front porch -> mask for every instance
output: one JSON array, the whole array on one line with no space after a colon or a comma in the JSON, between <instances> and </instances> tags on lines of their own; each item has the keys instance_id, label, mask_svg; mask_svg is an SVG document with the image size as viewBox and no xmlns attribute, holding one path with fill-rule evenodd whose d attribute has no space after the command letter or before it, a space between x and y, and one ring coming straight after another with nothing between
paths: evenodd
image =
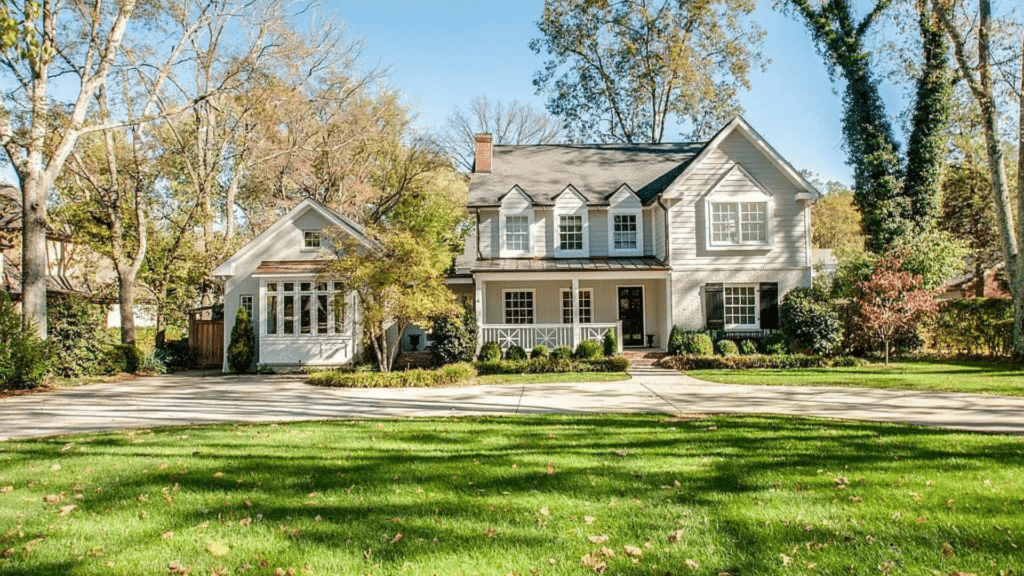
<instances>
[{"instance_id":1,"label":"front porch","mask_svg":"<svg viewBox=\"0 0 1024 576\"><path fill-rule=\"evenodd\" d=\"M477 317L480 325L479 344L496 341L504 350L514 345L528 351L539 344L552 349L563 346L573 349L584 340L602 340L607 331L615 333L619 351L642 348L655 348L664 351L671 328L671 290L667 271L640 269L631 271L617 270L589 273L582 271L567 271L480 273L475 274L475 299Z\"/></svg>"}]
</instances>

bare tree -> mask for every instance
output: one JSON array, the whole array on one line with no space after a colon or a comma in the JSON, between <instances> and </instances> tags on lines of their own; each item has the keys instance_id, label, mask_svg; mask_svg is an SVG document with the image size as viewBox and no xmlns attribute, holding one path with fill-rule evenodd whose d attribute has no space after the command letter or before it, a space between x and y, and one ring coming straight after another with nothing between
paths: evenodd
<instances>
[{"instance_id":1,"label":"bare tree","mask_svg":"<svg viewBox=\"0 0 1024 576\"><path fill-rule=\"evenodd\" d=\"M490 100L485 96L474 96L466 108L454 108L447 119L441 135L442 143L457 166L467 172L472 171L475 153L474 135L480 133L491 133L495 145L516 145L549 144L560 142L564 137L560 120L519 100L508 102L501 100Z\"/></svg>"}]
</instances>

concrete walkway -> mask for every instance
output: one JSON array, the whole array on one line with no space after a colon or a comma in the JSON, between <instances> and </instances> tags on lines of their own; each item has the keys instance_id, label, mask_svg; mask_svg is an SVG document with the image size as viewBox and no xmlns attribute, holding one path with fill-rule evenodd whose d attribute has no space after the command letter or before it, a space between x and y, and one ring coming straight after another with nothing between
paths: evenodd
<instances>
[{"instance_id":1,"label":"concrete walkway","mask_svg":"<svg viewBox=\"0 0 1024 576\"><path fill-rule=\"evenodd\" d=\"M143 378L117 383L92 385L50 392L0 399L0 440L90 431L115 430L180 424L240 421L280 421L317 419L604 412L729 413L783 414L904 423L1024 435L1024 398L961 394L822 387L745 386L706 383L669 370L641 367L631 370L631 380L617 382L481 386L428 389L333 389L307 386L300 375L240 376L185 374Z\"/></svg>"}]
</instances>

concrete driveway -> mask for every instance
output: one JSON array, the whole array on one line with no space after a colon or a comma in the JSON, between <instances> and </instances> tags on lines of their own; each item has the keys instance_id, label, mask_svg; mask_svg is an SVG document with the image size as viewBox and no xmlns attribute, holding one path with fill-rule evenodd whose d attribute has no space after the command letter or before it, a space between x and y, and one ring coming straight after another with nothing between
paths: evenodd
<instances>
[{"instance_id":1,"label":"concrete driveway","mask_svg":"<svg viewBox=\"0 0 1024 576\"><path fill-rule=\"evenodd\" d=\"M241 421L280 421L343 418L390 418L395 417L624 412L783 414L904 423L1024 435L1024 398L963 394L916 392L867 389L727 385L702 382L673 371L656 368L633 369L629 381L532 385L500 385L426 389L340 389L309 387L298 375L242 376L183 374L143 378L125 382L95 385L0 399L0 440L90 431L113 430L181 424Z\"/></svg>"}]
</instances>

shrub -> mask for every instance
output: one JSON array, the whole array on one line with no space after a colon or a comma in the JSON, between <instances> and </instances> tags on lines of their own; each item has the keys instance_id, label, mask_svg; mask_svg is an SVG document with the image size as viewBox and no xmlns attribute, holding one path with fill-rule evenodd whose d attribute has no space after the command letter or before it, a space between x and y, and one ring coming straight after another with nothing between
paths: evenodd
<instances>
[{"instance_id":1,"label":"shrub","mask_svg":"<svg viewBox=\"0 0 1024 576\"><path fill-rule=\"evenodd\" d=\"M416 369L407 371L396 371L388 373L346 370L320 371L310 375L308 381L311 385L331 387L360 388L390 388L448 386L476 378L477 372L469 363L457 363L447 365L435 370Z\"/></svg>"},{"instance_id":2,"label":"shrub","mask_svg":"<svg viewBox=\"0 0 1024 576\"><path fill-rule=\"evenodd\" d=\"M584 340L579 343L573 355L575 359L594 360L602 358L604 354L603 345L599 342L595 340Z\"/></svg>"},{"instance_id":3,"label":"shrub","mask_svg":"<svg viewBox=\"0 0 1024 576\"><path fill-rule=\"evenodd\" d=\"M618 347L617 338L614 330L609 329L605 332L603 340L603 352L606 357L611 357L618 354Z\"/></svg>"},{"instance_id":4,"label":"shrub","mask_svg":"<svg viewBox=\"0 0 1024 576\"><path fill-rule=\"evenodd\" d=\"M711 338L708 334L701 332L689 332L680 334L680 354L703 355L712 355L714 352L714 346Z\"/></svg>"},{"instance_id":5,"label":"shrub","mask_svg":"<svg viewBox=\"0 0 1024 576\"><path fill-rule=\"evenodd\" d=\"M98 374L103 371L105 349L109 344L105 325L106 315L102 307L77 296L66 295L58 298L49 299L47 308L48 338L53 355L50 370L52 374L66 378L73 378Z\"/></svg>"},{"instance_id":6,"label":"shrub","mask_svg":"<svg viewBox=\"0 0 1024 576\"><path fill-rule=\"evenodd\" d=\"M514 361L521 360L526 360L528 356L525 350L521 347L517 345L511 345L505 352L505 359Z\"/></svg>"},{"instance_id":7,"label":"shrub","mask_svg":"<svg viewBox=\"0 0 1024 576\"><path fill-rule=\"evenodd\" d=\"M482 361L491 362L500 360L502 356L502 351L498 343L491 341L483 344L478 355L479 360Z\"/></svg>"},{"instance_id":8,"label":"shrub","mask_svg":"<svg viewBox=\"0 0 1024 576\"><path fill-rule=\"evenodd\" d=\"M163 348L155 350L166 367L170 369L177 368L186 368L194 366L198 360L198 351L194 348L190 346L187 337L179 340L170 340L166 342Z\"/></svg>"},{"instance_id":9,"label":"shrub","mask_svg":"<svg viewBox=\"0 0 1024 576\"><path fill-rule=\"evenodd\" d=\"M730 370L763 369L825 368L830 367L848 367L861 365L863 361L850 357L833 357L778 354L766 355L734 356L692 356L688 355L674 356L667 356L658 362L659 366L681 370L707 370L726 369Z\"/></svg>"},{"instance_id":10,"label":"shrub","mask_svg":"<svg viewBox=\"0 0 1024 576\"><path fill-rule=\"evenodd\" d=\"M835 353L842 343L843 333L842 321L838 308L830 302L825 294L812 288L795 288L786 294L780 306L780 328L796 345L799 349L805 349L816 355L829 355Z\"/></svg>"},{"instance_id":11,"label":"shrub","mask_svg":"<svg viewBox=\"0 0 1024 576\"><path fill-rule=\"evenodd\" d=\"M757 346L755 342L751 340L744 340L740 342L739 349L741 354L746 355L753 355L758 353Z\"/></svg>"},{"instance_id":12,"label":"shrub","mask_svg":"<svg viewBox=\"0 0 1024 576\"><path fill-rule=\"evenodd\" d=\"M557 360L569 360L572 356L572 352L570 348L566 346L561 346L554 349L551 354L551 358Z\"/></svg>"},{"instance_id":13,"label":"shrub","mask_svg":"<svg viewBox=\"0 0 1024 576\"><path fill-rule=\"evenodd\" d=\"M723 339L718 342L715 347L718 354L722 356L734 356L738 354L739 350L735 342L727 339Z\"/></svg>"},{"instance_id":14,"label":"shrub","mask_svg":"<svg viewBox=\"0 0 1024 576\"><path fill-rule=\"evenodd\" d=\"M110 374L125 373L136 373L140 371L143 363L143 356L140 350L133 345L127 344L117 344L107 350L104 355L103 368L104 373Z\"/></svg>"},{"instance_id":15,"label":"shrub","mask_svg":"<svg viewBox=\"0 0 1024 576\"><path fill-rule=\"evenodd\" d=\"M491 362L476 362L475 367L480 375L501 374L531 374L554 373L583 372L626 372L630 365L628 359L618 356L607 358L600 357L594 360L586 360L558 359L553 357L546 358L537 358L529 360L512 361L508 360Z\"/></svg>"},{"instance_id":16,"label":"shrub","mask_svg":"<svg viewBox=\"0 0 1024 576\"><path fill-rule=\"evenodd\" d=\"M467 308L461 317L440 316L433 320L431 335L432 344L430 349L432 354L434 363L439 366L460 362L470 362L476 349L478 334L478 329L474 312Z\"/></svg>"},{"instance_id":17,"label":"shrub","mask_svg":"<svg viewBox=\"0 0 1024 576\"><path fill-rule=\"evenodd\" d=\"M23 328L21 316L14 308L6 292L0 291L0 388L11 389L27 389L37 387L49 369L50 349L47 343L37 338L30 329Z\"/></svg>"},{"instance_id":18,"label":"shrub","mask_svg":"<svg viewBox=\"0 0 1024 576\"><path fill-rule=\"evenodd\" d=\"M992 356L1008 356L1012 351L1012 326L1013 316L1012 301L1007 298L976 298L945 302L929 327L936 349L970 355L985 354Z\"/></svg>"},{"instance_id":19,"label":"shrub","mask_svg":"<svg viewBox=\"0 0 1024 576\"><path fill-rule=\"evenodd\" d=\"M776 355L788 354L788 340L784 334L780 332L775 332L770 334L769 334L763 339L762 344L763 350L765 354Z\"/></svg>"},{"instance_id":20,"label":"shrub","mask_svg":"<svg viewBox=\"0 0 1024 576\"><path fill-rule=\"evenodd\" d=\"M547 346L543 345L537 345L531 350L530 355L530 359L544 358L548 358L550 354Z\"/></svg>"},{"instance_id":21,"label":"shrub","mask_svg":"<svg viewBox=\"0 0 1024 576\"><path fill-rule=\"evenodd\" d=\"M667 352L672 355L677 355L682 353L683 339L683 333L678 326L673 325L669 335L668 341Z\"/></svg>"},{"instance_id":22,"label":"shrub","mask_svg":"<svg viewBox=\"0 0 1024 576\"><path fill-rule=\"evenodd\" d=\"M158 350L154 350L147 353L143 354L140 366L140 371L153 374L165 374L168 372L168 368L162 357Z\"/></svg>"},{"instance_id":23,"label":"shrub","mask_svg":"<svg viewBox=\"0 0 1024 576\"><path fill-rule=\"evenodd\" d=\"M232 329L230 343L227 352L228 365L235 373L240 374L248 372L255 358L256 353L255 344L255 337L251 320L247 311L244 307L240 307L236 314L235 323Z\"/></svg>"}]
</instances>

